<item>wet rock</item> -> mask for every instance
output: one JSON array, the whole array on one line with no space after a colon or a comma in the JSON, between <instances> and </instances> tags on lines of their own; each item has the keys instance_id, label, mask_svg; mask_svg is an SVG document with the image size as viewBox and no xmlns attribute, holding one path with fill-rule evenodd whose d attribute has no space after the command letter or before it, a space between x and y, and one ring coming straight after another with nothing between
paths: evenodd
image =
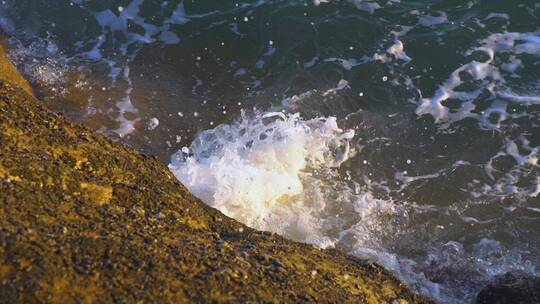
<instances>
[{"instance_id":1,"label":"wet rock","mask_svg":"<svg viewBox=\"0 0 540 304\"><path fill-rule=\"evenodd\" d=\"M479 304L527 304L540 303L540 277L534 276L519 272L509 272L502 276L497 278L495 282L483 288L477 296L476 303Z\"/></svg>"}]
</instances>

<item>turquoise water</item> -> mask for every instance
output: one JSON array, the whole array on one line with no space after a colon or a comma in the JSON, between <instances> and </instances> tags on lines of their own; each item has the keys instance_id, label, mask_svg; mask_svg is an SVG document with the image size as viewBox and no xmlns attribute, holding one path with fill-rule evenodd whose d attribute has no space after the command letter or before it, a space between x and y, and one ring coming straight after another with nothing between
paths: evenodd
<instances>
[{"instance_id":1,"label":"turquoise water","mask_svg":"<svg viewBox=\"0 0 540 304\"><path fill-rule=\"evenodd\" d=\"M536 1L405 1L157 1L143 0L115 1L7 0L0 4L0 23L11 47L9 55L32 82L47 106L146 153L157 155L197 196L226 214L256 228L277 232L290 238L324 247L336 247L356 256L375 259L419 291L445 303L473 302L477 291L496 277L514 269L539 275L540 169L538 161L540 145L540 4Z\"/></svg>"}]
</instances>

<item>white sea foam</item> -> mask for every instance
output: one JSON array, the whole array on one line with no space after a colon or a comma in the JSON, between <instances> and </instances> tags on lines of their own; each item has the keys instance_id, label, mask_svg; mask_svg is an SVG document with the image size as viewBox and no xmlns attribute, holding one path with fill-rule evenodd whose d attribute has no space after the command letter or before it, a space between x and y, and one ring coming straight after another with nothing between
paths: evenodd
<instances>
[{"instance_id":1,"label":"white sea foam","mask_svg":"<svg viewBox=\"0 0 540 304\"><path fill-rule=\"evenodd\" d=\"M515 57L526 53L540 58L540 33L511 33L510 32L493 34L482 41L480 46L471 49L466 54L471 55L475 52L481 52L488 56L487 61L480 61L474 60L456 69L450 76L447 81L442 84L432 97L421 99L416 112L419 115L429 114L444 127L468 117L477 119L485 128L498 127L498 123L492 123L489 119L491 114L496 113L500 115L499 122L507 117L505 101L521 103L527 105L538 104L540 100L537 96L521 96L510 91L506 84L507 72L516 77L516 71L522 64L520 59ZM490 107L479 114L472 112L477 108L473 102L486 90L493 96L498 97L501 101L494 101ZM461 91L456 89L465 82L462 78L463 73L467 74L480 84L473 90ZM461 101L461 107L452 110L443 104L450 99ZM496 60L496 56L503 53L510 54L508 61L501 64L500 60Z\"/></svg>"},{"instance_id":2,"label":"white sea foam","mask_svg":"<svg viewBox=\"0 0 540 304\"><path fill-rule=\"evenodd\" d=\"M339 128L334 117L303 120L297 115L287 115L280 112L262 114L258 113L251 116L244 114L239 122L232 124L225 124L200 133L189 149L184 149L173 156L169 167L178 179L184 183L194 194L210 205L235 218L255 228L281 233L295 239L313 243L325 247L331 245L333 241L319 232L322 223L313 215L325 207L324 192L317 188L323 184L317 177L317 171L332 171L348 159L352 152L350 142L354 135L354 131L346 131Z\"/></svg>"},{"instance_id":3,"label":"white sea foam","mask_svg":"<svg viewBox=\"0 0 540 304\"><path fill-rule=\"evenodd\" d=\"M152 118L147 122L147 128L148 130L152 130L156 129L159 125L159 121L158 118L154 118L156 117Z\"/></svg>"},{"instance_id":4,"label":"white sea foam","mask_svg":"<svg viewBox=\"0 0 540 304\"><path fill-rule=\"evenodd\" d=\"M485 20L495 18L499 18L503 19L508 20L510 19L509 15L504 13L490 13L485 19Z\"/></svg>"},{"instance_id":5,"label":"white sea foam","mask_svg":"<svg viewBox=\"0 0 540 304\"><path fill-rule=\"evenodd\" d=\"M138 114L138 110L133 104L131 99L131 95L133 88L129 74L131 69L127 65L124 69L123 78L128 82L128 87L125 92L125 96L115 104L117 108L119 113L116 119L119 124L119 127L113 131L121 137L125 137L131 133L135 130L135 125L139 118L129 119L126 114L130 113L133 114Z\"/></svg>"},{"instance_id":6,"label":"white sea foam","mask_svg":"<svg viewBox=\"0 0 540 304\"><path fill-rule=\"evenodd\" d=\"M55 93L64 93L63 85L65 84L70 69L69 64L69 58L62 53L54 42L49 40L37 39L26 45L12 37L7 40L11 47L8 55L11 59L25 75L30 82L37 83L44 86L49 86Z\"/></svg>"},{"instance_id":7,"label":"white sea foam","mask_svg":"<svg viewBox=\"0 0 540 304\"><path fill-rule=\"evenodd\" d=\"M376 10L381 8L381 7L378 3L374 1L358 0L349 0L350 2L356 6L359 10L367 12L370 14L373 14Z\"/></svg>"},{"instance_id":8,"label":"white sea foam","mask_svg":"<svg viewBox=\"0 0 540 304\"><path fill-rule=\"evenodd\" d=\"M438 123L441 130L452 132L452 125L466 118L473 118L478 122L481 128L498 132L503 138L500 149L482 166L490 181L481 186L473 184L472 197L513 198L517 201L526 201L538 195L537 180L540 166L538 162L540 147L531 144L528 123L523 127L513 121L523 121L524 117L534 126L537 118L533 107L531 113L527 108L536 106L540 104L538 87L534 85L527 90L521 83L518 87L511 82L521 78L521 70L525 68L523 62L529 58L540 57L540 32L527 33L506 32L493 34L482 40L477 47L470 49L466 54L470 56L485 54L486 60L474 60L456 69L431 97L421 99L416 110L417 115L429 114ZM476 101L481 97L489 104L478 112ZM449 108L446 102L451 100L460 102L459 107ZM526 107L525 112L514 112L512 106ZM459 88L464 83L470 88L466 91ZM512 131L507 130L511 125ZM508 164L503 166L500 162Z\"/></svg>"},{"instance_id":9,"label":"white sea foam","mask_svg":"<svg viewBox=\"0 0 540 304\"><path fill-rule=\"evenodd\" d=\"M131 99L132 85L130 74L129 62L133 60L137 54L138 47L134 48L136 51L130 51L134 45L142 45L152 43L159 41L165 44L176 44L180 42L180 38L170 30L172 25L181 25L187 23L191 19L186 15L182 0L169 15L165 16L161 24L153 24L140 15L141 6L145 0L132 0L128 5L118 10L118 14L109 9L101 11L92 12L98 24L101 28L101 34L95 40L93 47L82 55L92 60L104 62L109 65L110 69L109 76L115 85L117 77L121 75L123 80L127 83L128 87L125 92L125 96L116 103L118 114L115 120L119 123L119 127L113 131L123 138L135 130L135 123L141 119L137 117L131 119L127 118L127 113L138 115L138 110L133 104ZM115 44L118 48L114 51L119 53L124 56L125 62L120 63L110 58L108 54L104 54L104 46L108 41L108 39L116 39ZM145 31L141 33L136 33L130 30L129 23L134 23ZM119 36L123 39L113 38Z\"/></svg>"},{"instance_id":10,"label":"white sea foam","mask_svg":"<svg viewBox=\"0 0 540 304\"><path fill-rule=\"evenodd\" d=\"M509 252L496 240L482 239L470 249L466 249L461 242L440 240L426 244L417 228L421 224L432 235L433 229L444 230L438 223L446 218L481 225L491 224L494 220L480 220L464 215L470 204L445 208L426 205L422 206L375 197L369 190L361 191L341 178L336 168L353 156L350 143L355 133L338 128L335 118L319 118L304 120L297 115L278 113L243 115L240 121L200 133L189 148L185 147L173 156L169 168L194 194L210 205L254 228L276 232L294 240L311 243L321 247L337 246L353 255L378 261L420 292L431 296L445 303L458 303L471 300L474 295L469 286L481 287L494 276L513 270L522 270L535 273L533 265L517 253ZM410 256L406 245L403 251L392 247L403 238L416 242L417 249L426 251L426 256ZM437 174L412 178L404 183L422 179L437 178ZM441 274L457 272L463 275L446 276L440 281ZM454 166L467 164L458 160ZM515 154L514 148L508 152Z\"/></svg>"},{"instance_id":11,"label":"white sea foam","mask_svg":"<svg viewBox=\"0 0 540 304\"><path fill-rule=\"evenodd\" d=\"M396 40L394 44L387 49L387 53L391 54L392 55L397 59L403 60L403 61L407 62L411 61L411 59L404 51L404 46L402 42L400 40Z\"/></svg>"},{"instance_id":12,"label":"white sea foam","mask_svg":"<svg viewBox=\"0 0 540 304\"><path fill-rule=\"evenodd\" d=\"M146 44L158 41L168 44L176 44L180 42L180 38L174 33L170 31L172 25L180 25L189 22L189 18L184 11L183 1L181 1L168 17L164 18L163 22L159 25L147 22L147 20L139 15L140 8L144 1L142 0L133 0L117 14L109 9L93 13L97 22L101 28L101 35L97 37L96 41L92 49L84 54L89 58L95 60L103 60L108 63L112 71L110 75L113 77L119 73L115 72L117 63L113 60L107 59L107 55L102 54L104 45L107 41L107 37L113 37L119 34L123 35L123 40L115 41L118 46L118 51L124 56L131 58L135 56L136 52L127 54L131 46L135 44ZM134 23L144 30L144 33L135 33L130 30L129 23Z\"/></svg>"},{"instance_id":13,"label":"white sea foam","mask_svg":"<svg viewBox=\"0 0 540 304\"><path fill-rule=\"evenodd\" d=\"M364 56L359 60L352 58L347 59L331 57L332 58L327 58L322 61L326 62L336 62L341 65L344 69L349 70L350 70L355 67L370 61L371 59L366 56Z\"/></svg>"},{"instance_id":14,"label":"white sea foam","mask_svg":"<svg viewBox=\"0 0 540 304\"><path fill-rule=\"evenodd\" d=\"M350 88L349 84L347 80L341 79L338 83L335 88L333 88L329 89L322 94L322 96L326 96L328 95L335 94L339 91L349 88Z\"/></svg>"},{"instance_id":15,"label":"white sea foam","mask_svg":"<svg viewBox=\"0 0 540 304\"><path fill-rule=\"evenodd\" d=\"M393 44L386 50L386 54L382 53L375 53L373 56L373 60L376 60L385 63L390 62L392 59L391 55L392 56L397 60L401 60L405 62L410 62L412 59L405 53L404 48L403 42L399 40L395 40Z\"/></svg>"},{"instance_id":16,"label":"white sea foam","mask_svg":"<svg viewBox=\"0 0 540 304\"><path fill-rule=\"evenodd\" d=\"M181 25L189 22L191 18L199 18L199 15L189 16L185 13L184 2L180 1L171 11L162 6L163 17L159 23L155 22L155 18L142 17L141 11L144 0L131 0L125 6L97 11L93 11L85 5L85 1L72 1L72 5L78 5L80 9L93 16L100 29L99 35L77 43L78 53L67 55L62 53L51 38L25 37L21 40L31 40L31 45L23 44L17 34L10 39L10 43L13 47L10 54L14 62L18 64L26 76L33 82L50 86L54 92L63 93L62 89L67 80L70 69L77 69L79 64L84 65L87 61L107 64L110 69L108 75L111 81L112 87L116 87L118 78L129 87L121 89L125 91L125 96L120 98L116 103L117 112L112 111L108 114L119 124L118 128L112 131L123 137L129 134L135 130L135 123L139 120L138 111L133 104L130 96L132 91L129 64L136 56L141 45L158 42L165 44L175 44L180 42L180 38L172 30L173 25ZM14 32L14 26L10 19L2 15L11 7L5 4L0 12L0 26L8 33ZM128 24L137 24L137 31L133 31L133 27Z\"/></svg>"},{"instance_id":17,"label":"white sea foam","mask_svg":"<svg viewBox=\"0 0 540 304\"><path fill-rule=\"evenodd\" d=\"M439 16L434 16L428 15L420 17L418 24L424 26L428 27L441 24L448 23L449 21L446 13L441 11Z\"/></svg>"}]
</instances>

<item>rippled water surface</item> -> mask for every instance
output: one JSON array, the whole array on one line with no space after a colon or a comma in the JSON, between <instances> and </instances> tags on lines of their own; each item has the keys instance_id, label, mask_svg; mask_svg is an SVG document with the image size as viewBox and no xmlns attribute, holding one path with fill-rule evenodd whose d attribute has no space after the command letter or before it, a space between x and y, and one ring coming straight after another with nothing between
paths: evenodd
<instances>
[{"instance_id":1,"label":"rippled water surface","mask_svg":"<svg viewBox=\"0 0 540 304\"><path fill-rule=\"evenodd\" d=\"M477 292L498 275L515 270L539 275L540 214L540 2L520 0L425 0L274 1L40 0L7 0L0 2L0 25L7 35L11 58L33 83L37 93L49 107L144 152L158 156L197 196L226 214L256 228L273 231L293 239L325 247L336 247L354 255L377 260L418 291L446 303L472 302Z\"/></svg>"}]
</instances>

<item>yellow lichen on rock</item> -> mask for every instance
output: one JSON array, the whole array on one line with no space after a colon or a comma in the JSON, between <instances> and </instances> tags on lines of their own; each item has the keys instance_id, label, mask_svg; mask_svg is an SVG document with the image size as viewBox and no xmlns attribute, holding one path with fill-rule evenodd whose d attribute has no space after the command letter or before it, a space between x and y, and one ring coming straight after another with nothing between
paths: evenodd
<instances>
[{"instance_id":1,"label":"yellow lichen on rock","mask_svg":"<svg viewBox=\"0 0 540 304\"><path fill-rule=\"evenodd\" d=\"M113 194L113 190L111 186L102 186L97 184L82 182L80 185L81 190L85 199L96 204L100 206L108 202L112 199Z\"/></svg>"}]
</instances>

